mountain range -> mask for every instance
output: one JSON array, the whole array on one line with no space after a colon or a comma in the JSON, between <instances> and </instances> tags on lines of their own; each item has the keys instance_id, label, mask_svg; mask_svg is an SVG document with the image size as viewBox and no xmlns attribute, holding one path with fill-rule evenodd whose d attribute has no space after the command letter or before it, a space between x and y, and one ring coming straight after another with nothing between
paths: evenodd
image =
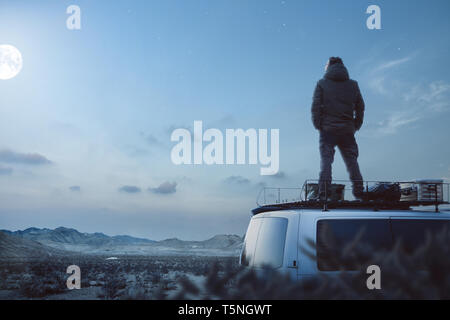
<instances>
[{"instance_id":1,"label":"mountain range","mask_svg":"<svg viewBox=\"0 0 450 320\"><path fill-rule=\"evenodd\" d=\"M124 235L114 236L109 236L102 233L83 233L71 228L60 227L55 229L48 229L30 228L18 231L0 230L0 234L4 241L0 241L0 250L11 253L13 250L14 239L16 239L16 245L23 249L26 247L35 248L36 251L48 249L48 253L55 254L67 251L81 253L115 255L189 255L215 255L226 256L239 255L243 241L242 237L235 235L217 235L205 241L185 241L175 238L157 241Z\"/></svg>"},{"instance_id":2,"label":"mountain range","mask_svg":"<svg viewBox=\"0 0 450 320\"><path fill-rule=\"evenodd\" d=\"M97 246L112 245L140 244L149 243L154 243L155 241L127 236L108 236L102 233L81 233L77 230L63 227L60 227L53 230L45 228L44 229L34 228L30 228L13 232L8 230L0 230L0 231L10 235L18 236L23 238L37 241L44 244L50 245L58 243L85 245Z\"/></svg>"},{"instance_id":3,"label":"mountain range","mask_svg":"<svg viewBox=\"0 0 450 320\"><path fill-rule=\"evenodd\" d=\"M4 232L0 232L0 260L9 259L13 258L16 259L27 259L44 258L48 258L54 256L58 256L71 254L69 252L65 252L61 250L49 247L35 241L13 236Z\"/></svg>"}]
</instances>

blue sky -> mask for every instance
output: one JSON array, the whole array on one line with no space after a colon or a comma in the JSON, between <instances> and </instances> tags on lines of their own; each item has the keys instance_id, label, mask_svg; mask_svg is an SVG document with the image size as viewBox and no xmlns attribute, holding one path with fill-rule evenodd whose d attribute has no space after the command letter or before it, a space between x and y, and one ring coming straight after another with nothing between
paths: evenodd
<instances>
[{"instance_id":1,"label":"blue sky","mask_svg":"<svg viewBox=\"0 0 450 320\"><path fill-rule=\"evenodd\" d=\"M110 234L128 234L155 239L178 237L186 239L204 239L218 233L244 233L261 184L272 186L301 186L304 179L317 177L319 168L318 135L310 122L310 105L315 83L323 76L324 64L329 56L342 56L352 78L359 82L366 104L366 121L357 138L360 148L360 165L364 178L371 180L402 180L450 177L450 154L448 146L450 112L449 39L449 1L355 1L298 1L225 0L163 1L85 1L81 0L63 1L0 0L0 44L13 44L23 54L24 66L18 77L0 83L0 228L10 229L68 226L87 232L101 231ZM280 176L260 177L259 166L174 166L170 160L170 132L175 128L193 126L194 120L202 120L205 126L217 128L280 128ZM73 32L66 28L66 8L73 3L81 7L83 29ZM382 30L367 30L365 9L372 4L380 5L382 15ZM337 153L333 176L337 179L348 179L343 162Z\"/></svg>"}]
</instances>

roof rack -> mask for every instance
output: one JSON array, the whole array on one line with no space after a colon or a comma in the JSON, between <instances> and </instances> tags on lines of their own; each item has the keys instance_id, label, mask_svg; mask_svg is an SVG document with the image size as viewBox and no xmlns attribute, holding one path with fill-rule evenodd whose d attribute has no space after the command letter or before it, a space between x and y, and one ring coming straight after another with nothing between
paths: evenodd
<instances>
[{"instance_id":1,"label":"roof rack","mask_svg":"<svg viewBox=\"0 0 450 320\"><path fill-rule=\"evenodd\" d=\"M351 190L351 186L352 182L348 180L333 180L332 188L330 196L325 196L326 200L322 200L318 199L318 185L319 181L314 179L307 179L301 188L263 188L258 195L257 200L258 207L251 211L255 215L265 212L298 209L320 209L323 211L328 211L332 209L363 209L379 211L380 210L411 210L411 207L424 206L434 206L436 212L439 212L439 206L445 204L450 204L450 184L442 182L444 180L419 180L402 182L402 181L391 182L381 181L364 181L365 193L367 197L364 201L358 200L351 196L346 199L345 194L345 190ZM399 200L389 200L381 198L372 198L367 196L379 185L397 185L401 194Z\"/></svg>"}]
</instances>

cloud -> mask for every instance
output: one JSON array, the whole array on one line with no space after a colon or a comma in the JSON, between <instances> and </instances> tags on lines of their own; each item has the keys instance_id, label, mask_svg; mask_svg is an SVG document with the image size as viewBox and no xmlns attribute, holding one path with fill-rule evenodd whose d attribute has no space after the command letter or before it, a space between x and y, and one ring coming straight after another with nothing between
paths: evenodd
<instances>
[{"instance_id":1,"label":"cloud","mask_svg":"<svg viewBox=\"0 0 450 320\"><path fill-rule=\"evenodd\" d=\"M148 190L153 193L158 194L172 194L176 193L176 189L177 183L175 182L171 183L167 181L167 182L162 183L161 185L155 188L151 188L151 186Z\"/></svg>"},{"instance_id":2,"label":"cloud","mask_svg":"<svg viewBox=\"0 0 450 320\"><path fill-rule=\"evenodd\" d=\"M384 76L373 76L369 81L369 85L373 90L382 95L387 95L389 91L385 88L385 85L386 81Z\"/></svg>"},{"instance_id":3,"label":"cloud","mask_svg":"<svg viewBox=\"0 0 450 320\"><path fill-rule=\"evenodd\" d=\"M380 64L369 71L368 75L368 83L371 88L378 93L386 96L390 96L398 92L395 87L397 83L390 81L389 82L388 71L396 67L406 63L410 61L414 58L415 54L411 54L411 55L403 58L389 61Z\"/></svg>"},{"instance_id":4,"label":"cloud","mask_svg":"<svg viewBox=\"0 0 450 320\"><path fill-rule=\"evenodd\" d=\"M0 166L0 175L11 175L13 171L13 169L9 167L6 167Z\"/></svg>"},{"instance_id":5,"label":"cloud","mask_svg":"<svg viewBox=\"0 0 450 320\"><path fill-rule=\"evenodd\" d=\"M81 187L79 186L73 186L69 187L70 191L75 192L79 192L81 191Z\"/></svg>"},{"instance_id":6,"label":"cloud","mask_svg":"<svg viewBox=\"0 0 450 320\"><path fill-rule=\"evenodd\" d=\"M227 128L234 127L236 124L236 119L233 115L229 114L226 114L220 118L211 122L208 128Z\"/></svg>"},{"instance_id":7,"label":"cloud","mask_svg":"<svg viewBox=\"0 0 450 320\"><path fill-rule=\"evenodd\" d=\"M423 119L435 116L440 113L450 110L450 83L443 81L431 81L427 83L422 83L412 82L413 79L405 79L402 77L395 76L393 72L395 68L413 61L418 54L414 53L406 57L385 62L370 70L367 76L367 82L372 90L388 99L385 103L395 106L382 121L379 121L373 129L377 134L386 135L395 134L400 130L418 122Z\"/></svg>"},{"instance_id":8,"label":"cloud","mask_svg":"<svg viewBox=\"0 0 450 320\"><path fill-rule=\"evenodd\" d=\"M244 177L240 176L230 176L224 180L224 183L229 184L245 185L250 184L251 181L248 179Z\"/></svg>"},{"instance_id":9,"label":"cloud","mask_svg":"<svg viewBox=\"0 0 450 320\"><path fill-rule=\"evenodd\" d=\"M268 176L270 178L277 179L281 179L279 180L287 178L287 176L285 172L281 171L278 172L278 173L274 175Z\"/></svg>"},{"instance_id":10,"label":"cloud","mask_svg":"<svg viewBox=\"0 0 450 320\"><path fill-rule=\"evenodd\" d=\"M421 119L420 117L411 115L411 114L406 113L402 112L398 112L398 113L391 114L388 119L380 122L378 132L384 134L393 134L397 132L400 128L413 123L416 122Z\"/></svg>"},{"instance_id":11,"label":"cloud","mask_svg":"<svg viewBox=\"0 0 450 320\"><path fill-rule=\"evenodd\" d=\"M442 81L434 81L426 85L417 85L411 88L402 95L403 102L408 106L401 111L395 111L390 114L386 120L380 122L379 125L378 132L382 134L393 134L402 128L426 118L434 116L442 112L450 110L450 84Z\"/></svg>"},{"instance_id":12,"label":"cloud","mask_svg":"<svg viewBox=\"0 0 450 320\"><path fill-rule=\"evenodd\" d=\"M124 186L123 186L118 189L119 191L120 192L132 194L140 193L142 189L136 186L132 186L126 185Z\"/></svg>"},{"instance_id":13,"label":"cloud","mask_svg":"<svg viewBox=\"0 0 450 320\"><path fill-rule=\"evenodd\" d=\"M140 132L141 137L142 137L149 146L153 146L162 147L164 146L164 143L162 142L152 134L146 134L142 132Z\"/></svg>"},{"instance_id":14,"label":"cloud","mask_svg":"<svg viewBox=\"0 0 450 320\"><path fill-rule=\"evenodd\" d=\"M263 182L258 182L256 185L257 188L262 189L267 187L267 183Z\"/></svg>"},{"instance_id":15,"label":"cloud","mask_svg":"<svg viewBox=\"0 0 450 320\"><path fill-rule=\"evenodd\" d=\"M23 153L15 152L11 150L3 149L5 150L0 150L0 162L10 163L14 163L32 165L43 165L50 164L53 163L44 156L37 153L27 153L29 154Z\"/></svg>"},{"instance_id":16,"label":"cloud","mask_svg":"<svg viewBox=\"0 0 450 320\"><path fill-rule=\"evenodd\" d=\"M236 119L232 114L227 114L215 120L202 120L203 126L203 131L214 128L217 129L222 129L231 128L236 125ZM191 134L192 137L194 129L193 126L193 121L192 124L184 124L176 125L174 124L169 126L164 130L168 135L172 134L174 130L179 129L184 129L188 130ZM201 120L200 118L195 120Z\"/></svg>"},{"instance_id":17,"label":"cloud","mask_svg":"<svg viewBox=\"0 0 450 320\"><path fill-rule=\"evenodd\" d=\"M408 103L419 104L421 105L430 111L438 112L448 110L450 106L450 84L443 81L434 81L428 84L420 86L418 85L414 87L403 95L404 100Z\"/></svg>"},{"instance_id":18,"label":"cloud","mask_svg":"<svg viewBox=\"0 0 450 320\"><path fill-rule=\"evenodd\" d=\"M158 139L152 135L150 134L148 135L147 135L146 139L147 143L149 143L151 145L158 145L160 143Z\"/></svg>"},{"instance_id":19,"label":"cloud","mask_svg":"<svg viewBox=\"0 0 450 320\"><path fill-rule=\"evenodd\" d=\"M180 124L178 125L174 124L166 127L164 131L166 131L164 132L170 136L176 129L185 129L192 133L193 135L193 127L191 124L187 125Z\"/></svg>"},{"instance_id":20,"label":"cloud","mask_svg":"<svg viewBox=\"0 0 450 320\"><path fill-rule=\"evenodd\" d=\"M393 60L383 63L376 68L375 71L380 71L390 69L403 64L412 60L412 56L408 56L400 59Z\"/></svg>"},{"instance_id":21,"label":"cloud","mask_svg":"<svg viewBox=\"0 0 450 320\"><path fill-rule=\"evenodd\" d=\"M149 150L145 149L147 148L142 148L138 146L131 144L126 144L119 147L129 156L132 157L142 157L150 154Z\"/></svg>"}]
</instances>

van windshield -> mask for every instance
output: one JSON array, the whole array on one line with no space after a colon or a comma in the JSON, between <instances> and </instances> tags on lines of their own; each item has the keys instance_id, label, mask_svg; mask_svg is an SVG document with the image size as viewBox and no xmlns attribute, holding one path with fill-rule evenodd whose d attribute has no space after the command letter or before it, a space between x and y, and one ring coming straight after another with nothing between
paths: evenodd
<instances>
[{"instance_id":1,"label":"van windshield","mask_svg":"<svg viewBox=\"0 0 450 320\"><path fill-rule=\"evenodd\" d=\"M317 266L320 271L357 270L362 270L372 263L369 261L373 252L381 252L390 250L397 241L401 240L403 249L407 254L411 254L418 248L425 243L427 233L435 234L440 232L444 229L449 230L450 226L450 220L402 219L392 218L394 219L326 219L318 221L317 226L316 246L317 248ZM350 254L348 249L352 246L356 248L357 254Z\"/></svg>"},{"instance_id":2,"label":"van windshield","mask_svg":"<svg viewBox=\"0 0 450 320\"><path fill-rule=\"evenodd\" d=\"M245 266L260 267L267 267L276 268L281 267L283 260L286 234L288 223L288 219L284 218L258 218L251 220L245 239L244 246L241 257L241 264Z\"/></svg>"}]
</instances>

